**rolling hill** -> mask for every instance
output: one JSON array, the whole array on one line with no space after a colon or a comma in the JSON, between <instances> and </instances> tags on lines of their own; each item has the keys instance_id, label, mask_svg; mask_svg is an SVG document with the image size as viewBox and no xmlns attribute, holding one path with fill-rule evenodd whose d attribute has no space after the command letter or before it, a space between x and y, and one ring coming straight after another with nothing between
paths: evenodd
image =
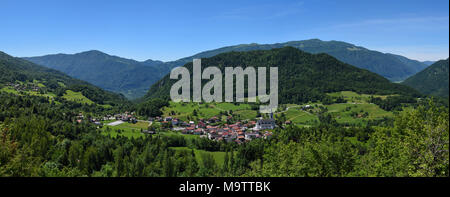
<instances>
[{"instance_id":1,"label":"rolling hill","mask_svg":"<svg viewBox=\"0 0 450 197\"><path fill-rule=\"evenodd\" d=\"M388 80L379 75L366 70L358 68L342 62L331 56L323 53L317 54L313 54L307 53L292 47L278 48L280 49L263 50L244 52L234 52L222 53L214 57L202 59L202 68L210 66L218 66L224 74L224 65L233 67L238 66L249 66L258 67L262 66L271 67L278 67L279 85L279 103L301 103L320 100L326 98L326 93L330 92L345 91L352 91L360 93L379 94L390 94L417 95L418 92L406 86L392 83ZM178 80L171 80L167 74L163 79L153 85L147 94L145 98L168 98L171 86ZM183 65L192 71L192 62Z\"/></svg>"},{"instance_id":2,"label":"rolling hill","mask_svg":"<svg viewBox=\"0 0 450 197\"><path fill-rule=\"evenodd\" d=\"M223 53L234 51L240 52L258 50L267 50L289 46L314 54L322 53L326 53L336 58L341 61L376 73L392 81L401 81L427 67L425 63L409 59L398 55L383 53L367 49L347 43L338 41L322 41L318 39L310 39L312 40L295 41L272 44L246 44L224 47L217 49L206 51L174 61L165 62L154 60L149 60L142 62L110 55L97 51L89 51L71 55L65 54L48 55L37 57L26 57L25 59L41 65L61 71L73 77L87 81L106 90L124 94L127 98L132 99L142 97L148 91L149 87L168 73L172 68L185 65L190 62L195 58L207 58Z\"/></svg>"},{"instance_id":3,"label":"rolling hill","mask_svg":"<svg viewBox=\"0 0 450 197\"><path fill-rule=\"evenodd\" d=\"M409 86L425 94L432 95L436 96L449 97L449 59L441 60L436 62L424 70L409 78L405 80L402 84Z\"/></svg>"},{"instance_id":4,"label":"rolling hill","mask_svg":"<svg viewBox=\"0 0 450 197\"><path fill-rule=\"evenodd\" d=\"M82 98L89 101L90 103L114 105L123 103L124 102L128 102L124 96L112 92L106 91L87 82L77 79L75 79L59 71L41 66L20 58L13 57L0 51L0 85L2 90L16 92L16 89L22 90L31 89L28 87L33 87L37 89L41 89L48 94L47 95L59 96L63 97L64 94L68 92L72 92ZM30 93L36 93L40 91L24 91ZM11 86L17 86L15 89Z\"/></svg>"}]
</instances>

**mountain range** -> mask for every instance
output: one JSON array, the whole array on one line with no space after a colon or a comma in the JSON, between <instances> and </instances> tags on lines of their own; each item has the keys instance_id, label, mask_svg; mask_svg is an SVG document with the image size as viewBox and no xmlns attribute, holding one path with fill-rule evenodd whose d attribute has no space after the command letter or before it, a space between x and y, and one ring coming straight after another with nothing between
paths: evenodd
<instances>
[{"instance_id":1,"label":"mountain range","mask_svg":"<svg viewBox=\"0 0 450 197\"><path fill-rule=\"evenodd\" d=\"M325 53L330 55L345 63L374 72L392 81L400 81L426 68L427 64L401 56L387 53L383 53L371 50L348 43L337 41L324 41L317 39L286 42L285 43L267 44L244 44L220 48L203 52L174 61L165 62L154 60L149 60L141 62L129 59L109 55L99 51L94 50L75 54L59 54L34 57L23 57L25 59L38 64L61 71L73 77L90 82L95 85L110 91L121 93L130 99L134 99L144 96L148 90L150 86L167 74L174 67L182 66L196 58L208 58L223 53L234 51L242 51L267 50L289 46L314 54Z\"/></svg>"},{"instance_id":2,"label":"mountain range","mask_svg":"<svg viewBox=\"0 0 450 197\"><path fill-rule=\"evenodd\" d=\"M142 96L148 90L149 86L169 72L169 68L165 67L163 62L150 60L142 62L110 55L96 50L93 50L71 55L65 54L48 55L39 57L23 58L29 61L61 71L73 77L89 82L106 90L111 91L125 95L127 98L132 99Z\"/></svg>"},{"instance_id":3,"label":"mountain range","mask_svg":"<svg viewBox=\"0 0 450 197\"><path fill-rule=\"evenodd\" d=\"M122 95L104 90L89 83L78 79L73 78L63 72L41 66L20 58L13 57L5 53L0 51L0 87L9 84L40 83L42 88L47 92L49 92L53 95L58 96L58 91L62 94L67 90L71 90L77 92L79 92L89 99L98 104L108 104L112 106L126 102L128 100Z\"/></svg>"},{"instance_id":4,"label":"mountain range","mask_svg":"<svg viewBox=\"0 0 450 197\"><path fill-rule=\"evenodd\" d=\"M412 87L424 94L445 97L449 97L449 59L441 60L436 62L427 68L402 82L402 84Z\"/></svg>"},{"instance_id":5,"label":"mountain range","mask_svg":"<svg viewBox=\"0 0 450 197\"><path fill-rule=\"evenodd\" d=\"M324 53L331 55L341 61L376 73L392 81L401 81L427 67L427 64L414 60L412 60L402 56L388 53L383 53L358 46L349 43L338 41L324 41L317 39L309 39L311 40L293 41L283 43L269 44L258 44L254 43L250 44L245 44L230 46L204 52L172 62L167 62L170 67L181 66L195 58L202 58L211 57L225 52L236 51L268 50L275 48L280 48L288 46L296 48L306 52L315 54Z\"/></svg>"},{"instance_id":6,"label":"mountain range","mask_svg":"<svg viewBox=\"0 0 450 197\"><path fill-rule=\"evenodd\" d=\"M266 66L267 67L278 67L278 71L279 103L300 103L312 101L313 102L326 99L326 93L341 91L352 91L360 93L375 94L385 94L418 95L419 93L412 88L399 84L393 83L378 74L344 63L333 57L327 54L322 53L318 54L313 54L302 51L292 47L285 47L269 50L262 50L242 52L232 52L224 53L208 58L202 59L202 67L217 66L224 73L225 65L234 67L241 66L244 68L249 66L256 67ZM163 79L153 85L146 96L146 98L168 98L172 85L178 80L171 80L167 74ZM183 65L190 71L192 80L192 62Z\"/></svg>"}]
</instances>

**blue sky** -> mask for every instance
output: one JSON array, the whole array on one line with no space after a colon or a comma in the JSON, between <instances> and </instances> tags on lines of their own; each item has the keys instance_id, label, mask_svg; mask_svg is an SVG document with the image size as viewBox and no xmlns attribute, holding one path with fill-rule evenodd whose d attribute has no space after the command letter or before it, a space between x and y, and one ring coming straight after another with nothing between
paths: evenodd
<instances>
[{"instance_id":1,"label":"blue sky","mask_svg":"<svg viewBox=\"0 0 450 197\"><path fill-rule=\"evenodd\" d=\"M58 53L74 53L94 49L103 51L107 53L137 60L153 59L167 61L179 59L203 51L231 45L247 43L273 43L316 38L323 40L336 40L348 42L371 49L398 54L417 60L435 60L447 58L449 53L449 0L403 1L366 0L352 1L339 0L329 1L316 0L302 1L233 0L221 1L147 1L130 0L126 1L80 0L1 0L0 5L0 50L15 56L33 56Z\"/></svg>"}]
</instances>

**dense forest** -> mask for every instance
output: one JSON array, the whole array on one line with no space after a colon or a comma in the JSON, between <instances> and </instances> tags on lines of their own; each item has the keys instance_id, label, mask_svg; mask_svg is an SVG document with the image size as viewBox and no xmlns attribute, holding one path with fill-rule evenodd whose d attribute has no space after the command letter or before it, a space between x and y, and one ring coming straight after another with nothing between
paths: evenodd
<instances>
[{"instance_id":1,"label":"dense forest","mask_svg":"<svg viewBox=\"0 0 450 197\"><path fill-rule=\"evenodd\" d=\"M449 97L449 59L445 60L441 60L436 62L424 70L409 78L402 82L402 84L409 86L416 89L424 94L426 94L443 97Z\"/></svg>"},{"instance_id":2,"label":"dense forest","mask_svg":"<svg viewBox=\"0 0 450 197\"><path fill-rule=\"evenodd\" d=\"M320 101L327 99L325 93L348 90L360 93L375 94L398 94L408 96L419 96L418 92L411 88L403 85L392 83L381 76L366 70L355 67L341 62L335 58L326 54L313 54L307 53L292 47L279 48L266 51L234 52L224 53L210 58L202 59L202 68L213 66L217 66L224 73L225 65L235 67L239 66L246 67L278 67L279 85L279 90L278 94L280 103L300 103ZM163 79L153 85L145 97L149 98L167 98L171 87L177 80L171 80L167 74ZM192 78L192 62L185 65L191 72L191 80Z\"/></svg>"},{"instance_id":3,"label":"dense forest","mask_svg":"<svg viewBox=\"0 0 450 197\"><path fill-rule=\"evenodd\" d=\"M8 83L34 83L37 81L43 85L40 89L40 93L53 93L60 98L68 89L76 92L80 92L89 99L98 104L108 104L112 106L117 106L130 103L123 95L114 93L107 91L81 80L75 79L63 73L53 69L43 67L22 59L11 56L0 51L0 74L0 89Z\"/></svg>"},{"instance_id":4,"label":"dense forest","mask_svg":"<svg viewBox=\"0 0 450 197\"><path fill-rule=\"evenodd\" d=\"M350 127L337 124L333 119L321 119L320 125L308 128L292 126L275 129L273 138L266 140L254 140L241 145L230 143L212 141L205 139L188 139L178 136L147 136L138 138L114 137L102 135L93 123L77 123L73 121L77 110L96 110L85 106L55 105L39 97L17 95L0 93L1 120L0 143L0 176L95 176L104 177L149 176L153 177L190 176L290 176L311 177L352 176L449 176L449 161L448 146L449 136L448 107L439 106L431 100L424 100L416 109L398 113L392 126L382 127L378 126ZM215 162L212 155L208 153L201 154L201 162L195 159L194 151L175 151L169 147L186 147L210 151L226 151L224 162L220 166Z\"/></svg>"}]
</instances>

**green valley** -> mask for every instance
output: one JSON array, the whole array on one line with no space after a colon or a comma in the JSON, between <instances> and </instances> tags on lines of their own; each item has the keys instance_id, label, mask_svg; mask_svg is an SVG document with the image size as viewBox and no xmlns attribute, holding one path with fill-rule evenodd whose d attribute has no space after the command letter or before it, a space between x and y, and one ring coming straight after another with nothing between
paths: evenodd
<instances>
[{"instance_id":1,"label":"green valley","mask_svg":"<svg viewBox=\"0 0 450 197\"><path fill-rule=\"evenodd\" d=\"M300 177L361 176L400 177L419 176L448 176L448 142L448 104L428 97L407 86L393 83L379 75L342 62L326 54L310 54L291 47L244 52L230 52L204 59L205 66L217 66L222 70L225 65L278 66L280 74L279 105L272 115L259 113L259 103L225 103L221 102L205 103L177 103L168 100L168 92L173 82L166 76L151 87L146 97L132 103L122 95L109 92L83 81L72 78L62 73L4 54L0 61L0 69L8 74L1 77L0 106L0 176L87 177L255 177L261 176L270 177L291 176ZM193 64L189 63L184 66L191 70Z\"/></svg>"}]
</instances>

